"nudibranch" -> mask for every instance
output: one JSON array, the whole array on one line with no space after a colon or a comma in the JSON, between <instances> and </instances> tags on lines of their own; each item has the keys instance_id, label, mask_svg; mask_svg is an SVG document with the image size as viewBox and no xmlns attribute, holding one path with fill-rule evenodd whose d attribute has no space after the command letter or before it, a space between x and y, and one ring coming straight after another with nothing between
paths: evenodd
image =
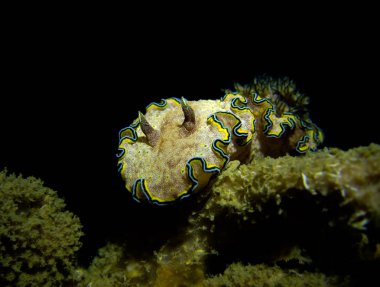
<instances>
[{"instance_id":1,"label":"nudibranch","mask_svg":"<svg viewBox=\"0 0 380 287\"><path fill-rule=\"evenodd\" d=\"M249 86L236 85L236 91L226 90L225 96L218 100L210 100L188 101L183 98L173 98L163 99L158 103L152 103L147 106L145 115L139 112L138 117L132 124L119 132L118 167L126 186L136 201L164 205L186 198L203 189L213 177L221 172L230 160L238 160L244 163L256 156L279 156L294 150L301 153L316 149L323 139L322 131L311 122L305 110L308 101L303 95L292 92L288 94L281 90L287 82L283 81L269 81L265 86L261 80Z\"/></svg>"}]
</instances>

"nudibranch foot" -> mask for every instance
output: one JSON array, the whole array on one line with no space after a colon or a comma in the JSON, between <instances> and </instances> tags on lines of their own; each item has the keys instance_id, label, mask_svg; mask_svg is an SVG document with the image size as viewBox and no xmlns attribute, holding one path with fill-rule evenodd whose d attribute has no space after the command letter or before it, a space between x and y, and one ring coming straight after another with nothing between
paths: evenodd
<instances>
[{"instance_id":1,"label":"nudibranch foot","mask_svg":"<svg viewBox=\"0 0 380 287\"><path fill-rule=\"evenodd\" d=\"M293 151L300 153L314 151L323 140L323 133L309 118L306 107L309 99L298 92L291 80L285 79L276 81L270 78L255 79L251 85L235 85L236 92L227 90L225 96L218 100L210 100L188 101L183 98L166 98L157 103L152 103L147 106L145 115L139 112L138 117L132 124L119 132L118 168L125 182L126 188L131 192L134 199L139 202L147 202L158 205L169 204L188 197L205 188L211 178L222 172L229 160L238 160L245 163L258 156L280 156Z\"/></svg>"}]
</instances>

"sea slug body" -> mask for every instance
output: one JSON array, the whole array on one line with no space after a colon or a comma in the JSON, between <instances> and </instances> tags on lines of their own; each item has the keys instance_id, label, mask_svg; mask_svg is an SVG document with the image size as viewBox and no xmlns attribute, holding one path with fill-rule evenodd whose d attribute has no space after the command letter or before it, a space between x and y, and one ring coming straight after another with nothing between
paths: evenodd
<instances>
[{"instance_id":1,"label":"sea slug body","mask_svg":"<svg viewBox=\"0 0 380 287\"><path fill-rule=\"evenodd\" d=\"M212 177L220 173L224 168L229 160L239 160L245 162L257 155L265 155L276 156L295 150L300 153L315 149L323 141L323 136L319 128L310 121L306 115L301 116L283 104L279 99L282 95L258 94L249 86L244 87L237 85L234 92L226 91L226 95L220 100L210 100L188 101L184 99L172 98L162 100L158 103L152 103L147 106L145 116L141 112L133 123L119 132L119 142L118 167L127 188L132 194L133 198L139 202L148 202L159 205L165 205L188 197L204 188Z\"/></svg>"}]
</instances>

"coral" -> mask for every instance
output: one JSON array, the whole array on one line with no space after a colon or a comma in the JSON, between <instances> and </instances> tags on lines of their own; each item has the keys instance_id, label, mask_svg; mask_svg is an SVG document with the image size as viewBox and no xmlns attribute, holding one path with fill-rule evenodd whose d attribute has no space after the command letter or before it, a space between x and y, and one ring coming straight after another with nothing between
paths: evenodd
<instances>
[{"instance_id":1,"label":"coral","mask_svg":"<svg viewBox=\"0 0 380 287\"><path fill-rule=\"evenodd\" d=\"M212 188L212 197L205 205L198 217L191 217L193 226L202 226L213 231L208 237L211 246L224 256L216 259L230 261L235 257L248 259L253 255L258 262L296 262L301 265L310 262L316 262L342 272L349 270L362 262L372 262L376 257L376 246L379 242L378 235L380 215L380 146L373 144L369 146L353 149L346 152L336 149L327 149L300 157L285 156L275 159L269 157L255 160L247 165L241 165L237 162L232 162L224 173L219 176ZM235 236L242 236L239 245L235 246Z\"/></svg>"},{"instance_id":2,"label":"coral","mask_svg":"<svg viewBox=\"0 0 380 287\"><path fill-rule=\"evenodd\" d=\"M292 269L288 270L284 270L277 266L271 267L261 264L244 266L238 263L233 263L225 271L223 275L214 276L206 280L204 286L212 287L225 286L223 287L236 286L275 287L283 287L287 286L298 287L304 287L311 286L309 287L342 286L349 286L348 280L344 278L340 278L336 276L327 276L323 273L302 272Z\"/></svg>"},{"instance_id":3,"label":"coral","mask_svg":"<svg viewBox=\"0 0 380 287\"><path fill-rule=\"evenodd\" d=\"M42 181L31 177L25 179L20 176L7 175L5 171L0 171L0 286L58 286L73 281L74 261L75 252L80 248L81 226L79 219L70 212L64 210L65 206L64 201L58 197L56 192L44 186Z\"/></svg>"},{"instance_id":4,"label":"coral","mask_svg":"<svg viewBox=\"0 0 380 287\"><path fill-rule=\"evenodd\" d=\"M230 160L238 160L243 163L264 155L279 156L295 150L300 153L315 149L323 140L323 135L317 126L312 123L304 111L307 103L307 98L298 93L291 84L282 89L286 82L266 79L246 86L236 85L236 91L227 91L221 100L209 100L189 101L172 98L148 105L145 116L139 112L139 117L129 126L119 132L119 169L128 189L135 200L148 202L160 205L170 203L190 196L203 189L213 177L221 172ZM256 89L263 93L258 94Z\"/></svg>"},{"instance_id":5,"label":"coral","mask_svg":"<svg viewBox=\"0 0 380 287\"><path fill-rule=\"evenodd\" d=\"M253 159L249 164L242 164L238 161L231 161L224 172L214 179L210 188L194 197L188 203L173 211L176 217L183 216L187 218L186 223L162 240L162 244L152 246L149 240L137 233L138 239L129 245L127 240L122 244L109 244L94 261L81 284L93 286L144 286L348 286L356 285L364 286L364 279L375 280L379 264L380 226L380 145L372 145L344 151L334 148L322 150L299 157L288 155L276 158L264 157ZM148 223L144 229L152 230ZM152 238L158 238L151 233Z\"/></svg>"},{"instance_id":6,"label":"coral","mask_svg":"<svg viewBox=\"0 0 380 287\"><path fill-rule=\"evenodd\" d=\"M204 274L203 265L200 263L196 269L192 264L188 266L181 260L184 258L178 258L180 250L176 250L176 256L172 256L169 252L162 257L163 253L152 254L149 256L134 257L129 254L128 247L121 244L109 243L98 251L98 255L94 260L88 270L81 270L83 286L99 287L116 286L155 286L159 287L172 286L199 286L204 280ZM188 256L189 252L184 255Z\"/></svg>"},{"instance_id":7,"label":"coral","mask_svg":"<svg viewBox=\"0 0 380 287\"><path fill-rule=\"evenodd\" d=\"M88 270L80 270L82 282L86 282L82 286L100 287L127 286L150 286L148 285L144 285L151 281L155 273L150 271L155 269L151 262L142 259L138 260L126 256L125 253L126 247L120 245L109 243L104 247L99 249L97 256Z\"/></svg>"},{"instance_id":8,"label":"coral","mask_svg":"<svg viewBox=\"0 0 380 287\"><path fill-rule=\"evenodd\" d=\"M365 230L369 219L376 220L380 219L380 184L379 180L380 176L379 145L371 144L370 146L352 149L346 152L333 148L306 155L302 157L293 157L289 155L275 159L270 157L253 160L249 165L241 165L237 162L232 162L226 172L221 175L212 187L214 195L212 200L207 204L214 204L218 208L207 207L215 212L221 208L228 209L235 214L248 217L255 217L254 213L260 213L264 205L274 200L278 214L283 213L281 201L292 196L298 196L298 193L311 196L316 200L322 200L330 196L335 198L340 207L351 206L353 212L352 217L346 219L349 225L359 230ZM215 217L217 214L208 214L207 217Z\"/></svg>"}]
</instances>

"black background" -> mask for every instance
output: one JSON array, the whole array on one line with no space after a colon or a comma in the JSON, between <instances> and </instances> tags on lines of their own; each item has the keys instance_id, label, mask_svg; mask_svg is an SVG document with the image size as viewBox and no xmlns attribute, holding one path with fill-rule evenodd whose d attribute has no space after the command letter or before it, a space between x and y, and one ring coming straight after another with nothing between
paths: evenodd
<instances>
[{"instance_id":1,"label":"black background","mask_svg":"<svg viewBox=\"0 0 380 287\"><path fill-rule=\"evenodd\" d=\"M235 82L246 84L256 76L265 74L275 77L288 76L296 82L301 92L310 97L311 119L325 132L325 146L346 149L375 142L380 143L378 134L379 92L378 68L379 64L378 46L371 17L364 17L364 12L356 12L354 8L351 12L331 11L311 17L297 13L279 19L278 15L269 14L262 18L234 15L223 15L210 25L195 26L198 17L190 17L186 26L177 26L180 16L166 24L157 26L157 20L149 23L136 21L122 22L102 19L101 15L83 23L74 23L70 17L63 17L54 22L54 15L42 21L36 19L20 22L14 19L5 25L2 48L1 128L0 169L7 168L8 172L41 178L47 186L53 188L67 202L67 208L80 217L87 235L84 242L88 245L101 246L105 238L125 232L126 223L138 221L133 211L139 208L129 197L117 172L116 163L119 130L131 123L150 102L170 97L184 97L189 100L216 99L224 95L222 89L232 89ZM363 16L358 25L357 13ZM232 18L236 26L230 26ZM274 19L280 21L268 25ZM245 22L235 23L243 18ZM293 18L293 25L287 22Z\"/></svg>"}]
</instances>

